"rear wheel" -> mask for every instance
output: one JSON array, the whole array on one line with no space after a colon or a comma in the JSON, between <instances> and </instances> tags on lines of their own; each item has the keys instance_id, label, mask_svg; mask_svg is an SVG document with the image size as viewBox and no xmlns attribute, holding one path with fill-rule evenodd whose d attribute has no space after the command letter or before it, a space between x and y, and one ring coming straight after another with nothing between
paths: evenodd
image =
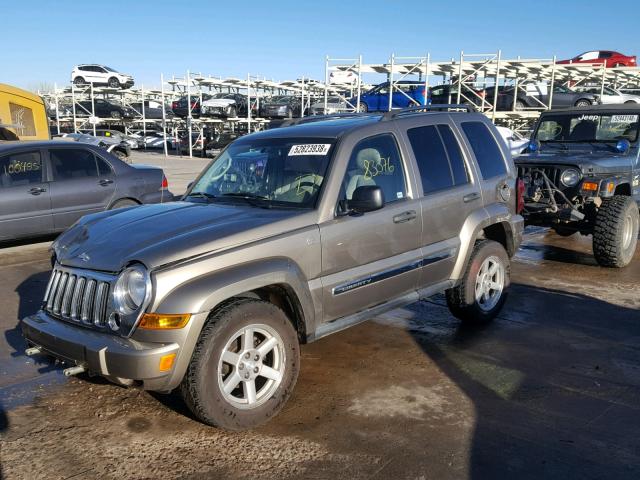
<instances>
[{"instance_id":1,"label":"rear wheel","mask_svg":"<svg viewBox=\"0 0 640 480\"><path fill-rule=\"evenodd\" d=\"M576 107L588 107L592 105L592 104L589 100L585 99L579 99L575 104Z\"/></svg>"},{"instance_id":2,"label":"rear wheel","mask_svg":"<svg viewBox=\"0 0 640 480\"><path fill-rule=\"evenodd\" d=\"M524 102L520 100L516 100L515 104L515 108L517 111L521 111L525 109L526 107L525 103Z\"/></svg>"},{"instance_id":3,"label":"rear wheel","mask_svg":"<svg viewBox=\"0 0 640 480\"><path fill-rule=\"evenodd\" d=\"M133 206L137 206L140 204L135 201L130 199L123 199L116 201L110 208L110 210L121 208L125 208Z\"/></svg>"},{"instance_id":4,"label":"rear wheel","mask_svg":"<svg viewBox=\"0 0 640 480\"><path fill-rule=\"evenodd\" d=\"M252 299L239 299L222 307L207 321L202 331L181 386L181 391L184 401L196 417L204 423L230 430L241 430L255 427L266 422L280 411L292 392L299 370L299 346L296 331L284 312L273 304Z\"/></svg>"},{"instance_id":5,"label":"rear wheel","mask_svg":"<svg viewBox=\"0 0 640 480\"><path fill-rule=\"evenodd\" d=\"M638 206L631 196L616 195L610 199L604 200L597 213L593 235L593 250L595 258L601 266L619 268L627 266L633 258L637 244L640 219Z\"/></svg>"},{"instance_id":6,"label":"rear wheel","mask_svg":"<svg viewBox=\"0 0 640 480\"><path fill-rule=\"evenodd\" d=\"M108 86L111 88L120 88L121 85L118 79L114 77L112 77L108 79Z\"/></svg>"},{"instance_id":7,"label":"rear wheel","mask_svg":"<svg viewBox=\"0 0 640 480\"><path fill-rule=\"evenodd\" d=\"M483 240L476 243L463 278L459 285L446 291L447 304L452 314L464 322L478 324L487 322L496 317L505 302L510 282L510 264L508 255L503 246L497 242L489 240Z\"/></svg>"}]
</instances>

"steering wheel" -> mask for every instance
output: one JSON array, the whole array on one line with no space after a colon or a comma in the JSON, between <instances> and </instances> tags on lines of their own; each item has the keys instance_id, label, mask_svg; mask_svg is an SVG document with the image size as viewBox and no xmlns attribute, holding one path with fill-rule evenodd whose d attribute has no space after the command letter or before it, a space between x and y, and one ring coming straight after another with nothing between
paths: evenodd
<instances>
[{"instance_id":1,"label":"steering wheel","mask_svg":"<svg viewBox=\"0 0 640 480\"><path fill-rule=\"evenodd\" d=\"M219 165L216 165L215 170L214 172L220 169L220 173L213 173L211 179L211 181L215 181L220 179L221 178L228 172L231 167L232 163L232 159L231 156L227 156L225 160Z\"/></svg>"}]
</instances>

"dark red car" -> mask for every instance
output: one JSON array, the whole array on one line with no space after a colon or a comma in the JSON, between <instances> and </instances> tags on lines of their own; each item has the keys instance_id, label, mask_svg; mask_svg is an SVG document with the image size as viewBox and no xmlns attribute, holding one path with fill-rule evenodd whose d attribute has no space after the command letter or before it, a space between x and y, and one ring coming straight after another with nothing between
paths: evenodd
<instances>
[{"instance_id":1,"label":"dark red car","mask_svg":"<svg viewBox=\"0 0 640 480\"><path fill-rule=\"evenodd\" d=\"M563 60L556 62L559 64L568 64L579 63L598 64L604 63L608 67L625 67L636 66L636 56L629 56L613 51L601 50L603 51L589 51L568 60Z\"/></svg>"}]
</instances>

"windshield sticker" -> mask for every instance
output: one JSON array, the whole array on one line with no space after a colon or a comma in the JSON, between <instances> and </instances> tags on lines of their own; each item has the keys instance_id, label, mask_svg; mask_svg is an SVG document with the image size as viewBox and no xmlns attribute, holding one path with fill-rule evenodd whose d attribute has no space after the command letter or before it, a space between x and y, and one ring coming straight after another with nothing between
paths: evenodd
<instances>
[{"instance_id":1,"label":"windshield sticker","mask_svg":"<svg viewBox=\"0 0 640 480\"><path fill-rule=\"evenodd\" d=\"M293 145L289 151L288 156L309 155L321 155L323 156L327 154L330 148L331 144L303 144L299 145Z\"/></svg>"},{"instance_id":2,"label":"windshield sticker","mask_svg":"<svg viewBox=\"0 0 640 480\"><path fill-rule=\"evenodd\" d=\"M633 123L638 121L638 115L612 115L610 123Z\"/></svg>"}]
</instances>

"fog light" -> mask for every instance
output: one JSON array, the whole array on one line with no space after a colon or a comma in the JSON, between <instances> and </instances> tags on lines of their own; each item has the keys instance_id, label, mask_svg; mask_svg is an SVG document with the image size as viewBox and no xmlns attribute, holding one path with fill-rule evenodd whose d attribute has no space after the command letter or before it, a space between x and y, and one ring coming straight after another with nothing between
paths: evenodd
<instances>
[{"instance_id":1,"label":"fog light","mask_svg":"<svg viewBox=\"0 0 640 480\"><path fill-rule=\"evenodd\" d=\"M160 358L159 369L162 373L171 369L174 363L176 356L175 352L170 354L166 355L165 355Z\"/></svg>"},{"instance_id":2,"label":"fog light","mask_svg":"<svg viewBox=\"0 0 640 480\"><path fill-rule=\"evenodd\" d=\"M179 329L184 327L190 319L191 314L157 314L145 313L140 320L139 328L152 330L175 329Z\"/></svg>"}]
</instances>

